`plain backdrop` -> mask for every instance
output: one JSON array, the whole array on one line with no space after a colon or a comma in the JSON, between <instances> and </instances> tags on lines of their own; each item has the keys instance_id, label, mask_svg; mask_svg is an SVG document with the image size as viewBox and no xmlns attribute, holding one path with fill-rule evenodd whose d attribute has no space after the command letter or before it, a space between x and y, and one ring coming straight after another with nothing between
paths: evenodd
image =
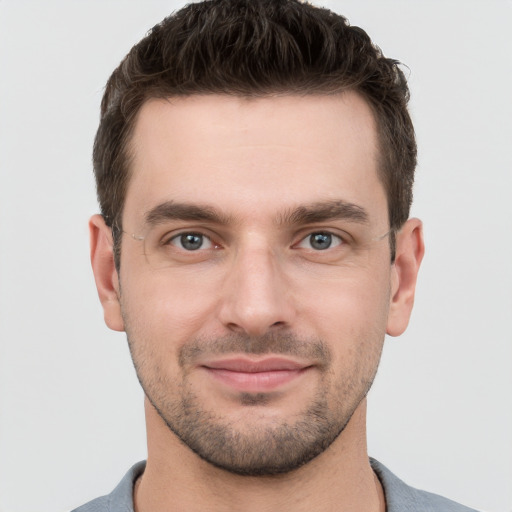
<instances>
[{"instance_id":1,"label":"plain backdrop","mask_svg":"<svg viewBox=\"0 0 512 512\"><path fill-rule=\"evenodd\" d=\"M88 259L87 219L97 210L90 157L103 87L112 70L135 42L182 2L150 0L48 0L42 1L0 0L0 512L63 512L111 490L133 463L146 457L142 394L136 381L123 334L110 332L104 325ZM489 512L512 511L512 70L512 2L504 0L414 1L319 1L368 31L385 54L406 63L412 94L411 108L419 143L419 162L413 214L424 219L427 252L419 280L416 305L408 332L400 338L387 339L381 368L369 399L369 452L409 483Z\"/></svg>"}]
</instances>

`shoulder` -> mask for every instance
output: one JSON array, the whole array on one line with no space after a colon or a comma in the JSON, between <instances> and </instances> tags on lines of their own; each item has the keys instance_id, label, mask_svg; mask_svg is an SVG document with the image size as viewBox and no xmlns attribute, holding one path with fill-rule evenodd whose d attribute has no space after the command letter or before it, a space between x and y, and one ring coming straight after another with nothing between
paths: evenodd
<instances>
[{"instance_id":1,"label":"shoulder","mask_svg":"<svg viewBox=\"0 0 512 512\"><path fill-rule=\"evenodd\" d=\"M133 487L136 480L144 471L146 463L144 461L136 464L129 470L114 490L110 494L95 499L73 510L72 512L134 512L133 501Z\"/></svg>"},{"instance_id":2,"label":"shoulder","mask_svg":"<svg viewBox=\"0 0 512 512\"><path fill-rule=\"evenodd\" d=\"M402 481L383 465L374 459L370 459L371 466L381 482L385 494L388 512L403 512L413 510L416 512L478 512L474 510L438 495L411 487Z\"/></svg>"},{"instance_id":3,"label":"shoulder","mask_svg":"<svg viewBox=\"0 0 512 512\"><path fill-rule=\"evenodd\" d=\"M91 501L73 510L72 512L105 512L110 511L109 500L109 496L102 496Z\"/></svg>"}]
</instances>

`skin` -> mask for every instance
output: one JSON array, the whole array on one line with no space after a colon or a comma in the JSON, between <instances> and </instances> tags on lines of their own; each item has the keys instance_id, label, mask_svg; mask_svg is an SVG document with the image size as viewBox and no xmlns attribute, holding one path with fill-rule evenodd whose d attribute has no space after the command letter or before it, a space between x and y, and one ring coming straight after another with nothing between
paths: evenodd
<instances>
[{"instance_id":1,"label":"skin","mask_svg":"<svg viewBox=\"0 0 512 512\"><path fill-rule=\"evenodd\" d=\"M378 152L375 120L366 102L354 92L341 95L247 99L215 95L146 102L139 113L131 143L132 173L123 214L123 237L119 275L114 265L111 234L99 215L91 219L91 254L94 274L108 327L126 331L138 376L144 388L148 443L148 464L134 494L137 511L198 510L386 510L381 487L369 465L366 447L366 395L378 366L385 333L395 336L405 331L412 307L417 273L424 251L420 220L410 219L397 235L397 257L391 265L388 238L387 198L377 171ZM268 387L264 379L234 384L210 367L227 358L253 362L282 357L301 368L300 373ZM205 245L191 252L182 246L183 232L204 234ZM332 246L322 250L312 244L311 233L331 234ZM191 206L213 214L207 219L182 219ZM167 231L172 242L164 248L160 242ZM290 447L285 441L285 432L293 432ZM337 211L331 217L325 214L326 206ZM177 217L162 223L162 214Z\"/></svg>"}]
</instances>

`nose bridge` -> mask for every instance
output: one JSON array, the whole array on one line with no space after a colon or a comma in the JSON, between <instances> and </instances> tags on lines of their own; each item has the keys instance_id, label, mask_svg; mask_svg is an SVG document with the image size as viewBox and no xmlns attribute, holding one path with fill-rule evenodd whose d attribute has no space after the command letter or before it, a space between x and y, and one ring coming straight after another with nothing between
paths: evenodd
<instances>
[{"instance_id":1,"label":"nose bridge","mask_svg":"<svg viewBox=\"0 0 512 512\"><path fill-rule=\"evenodd\" d=\"M234 256L229 275L225 283L225 290L222 308L222 322L231 330L244 332L250 335L262 335L271 329L287 326L291 322L293 315L293 309L290 300L290 291L284 274L283 263L268 242L261 241L257 242L252 241L239 247Z\"/></svg>"}]
</instances>

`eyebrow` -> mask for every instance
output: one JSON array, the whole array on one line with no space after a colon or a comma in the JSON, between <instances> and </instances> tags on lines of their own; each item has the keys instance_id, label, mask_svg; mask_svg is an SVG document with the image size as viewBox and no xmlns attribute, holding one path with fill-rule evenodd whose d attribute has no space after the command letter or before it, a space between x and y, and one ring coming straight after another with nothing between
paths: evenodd
<instances>
[{"instance_id":1,"label":"eyebrow","mask_svg":"<svg viewBox=\"0 0 512 512\"><path fill-rule=\"evenodd\" d=\"M341 200L335 200L337 201L318 202L296 208L282 214L277 221L281 224L290 224L294 225L316 223L331 220L346 220L362 224L368 224L368 214L365 209L358 205Z\"/></svg>"},{"instance_id":2,"label":"eyebrow","mask_svg":"<svg viewBox=\"0 0 512 512\"><path fill-rule=\"evenodd\" d=\"M228 224L231 219L227 216L220 213L208 206L195 204L179 203L172 201L166 201L149 210L145 215L145 223L152 226L171 220L202 221L220 224Z\"/></svg>"},{"instance_id":3,"label":"eyebrow","mask_svg":"<svg viewBox=\"0 0 512 512\"><path fill-rule=\"evenodd\" d=\"M341 200L317 202L284 211L277 216L276 221L277 225L296 225L316 223L331 220L346 220L362 224L368 223L368 215L365 209L358 205ZM150 226L154 226L172 220L197 221L223 225L233 223L234 218L224 214L207 205L183 203L172 201L166 201L149 210L145 215L145 223Z\"/></svg>"}]
</instances>

